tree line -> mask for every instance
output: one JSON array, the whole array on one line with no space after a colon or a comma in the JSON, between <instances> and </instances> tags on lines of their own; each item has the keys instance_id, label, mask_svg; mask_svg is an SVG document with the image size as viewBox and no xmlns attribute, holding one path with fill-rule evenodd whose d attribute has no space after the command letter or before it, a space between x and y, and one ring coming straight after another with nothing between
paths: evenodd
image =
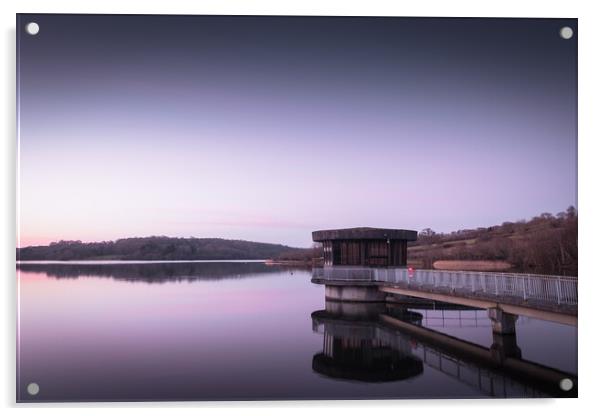
<instances>
[{"instance_id":1,"label":"tree line","mask_svg":"<svg viewBox=\"0 0 602 416\"><path fill-rule=\"evenodd\" d=\"M17 260L61 260L65 261L74 260L233 260L270 259L279 257L282 253L300 250L285 245L253 242L241 240L231 240L216 238L176 238L161 236L154 236L141 238L128 238L110 241L84 243L80 241L64 241L54 242L47 246L34 246L22 248L18 248L16 254Z\"/></svg>"},{"instance_id":2,"label":"tree line","mask_svg":"<svg viewBox=\"0 0 602 416\"><path fill-rule=\"evenodd\" d=\"M510 262L513 270L518 272L567 275L577 275L578 267L578 218L576 209L571 206L565 211L555 214L543 213L527 221L505 222L500 225L483 228L461 230L449 233L438 233L428 228L421 231L416 242L410 243L409 258L421 260L423 267L430 268L436 260L500 260Z\"/></svg>"}]
</instances>

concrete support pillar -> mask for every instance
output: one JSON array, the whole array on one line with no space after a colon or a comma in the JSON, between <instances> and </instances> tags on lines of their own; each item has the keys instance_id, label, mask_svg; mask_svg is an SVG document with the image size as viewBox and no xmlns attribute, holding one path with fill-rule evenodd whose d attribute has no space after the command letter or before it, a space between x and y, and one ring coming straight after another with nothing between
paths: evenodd
<instances>
[{"instance_id":1,"label":"concrete support pillar","mask_svg":"<svg viewBox=\"0 0 602 416\"><path fill-rule=\"evenodd\" d=\"M516 334L501 334L493 333L493 343L490 348L492 357L495 361L499 363L503 362L507 358L521 358L522 354L520 349L517 344Z\"/></svg>"},{"instance_id":2,"label":"concrete support pillar","mask_svg":"<svg viewBox=\"0 0 602 416\"><path fill-rule=\"evenodd\" d=\"M333 300L355 302L384 302L386 297L386 293L379 291L378 286L353 286L331 285L325 285L325 296L327 300Z\"/></svg>"},{"instance_id":3,"label":"concrete support pillar","mask_svg":"<svg viewBox=\"0 0 602 416\"><path fill-rule=\"evenodd\" d=\"M330 314L337 317L361 320L376 320L380 314L386 313L386 304L382 302L348 302L342 301L326 300L325 305L325 310Z\"/></svg>"},{"instance_id":4,"label":"concrete support pillar","mask_svg":"<svg viewBox=\"0 0 602 416\"><path fill-rule=\"evenodd\" d=\"M488 311L488 315L492 322L493 338L493 343L490 349L491 350L492 358L499 363L503 362L507 358L521 358L521 350L517 347L516 330L516 321L519 316L507 313L498 308L490 308Z\"/></svg>"},{"instance_id":5,"label":"concrete support pillar","mask_svg":"<svg viewBox=\"0 0 602 416\"><path fill-rule=\"evenodd\" d=\"M498 308L489 308L488 311L488 315L492 323L492 327L494 334L502 334L506 335L511 334L515 334L515 324L517 319L517 315L509 314Z\"/></svg>"}]
</instances>

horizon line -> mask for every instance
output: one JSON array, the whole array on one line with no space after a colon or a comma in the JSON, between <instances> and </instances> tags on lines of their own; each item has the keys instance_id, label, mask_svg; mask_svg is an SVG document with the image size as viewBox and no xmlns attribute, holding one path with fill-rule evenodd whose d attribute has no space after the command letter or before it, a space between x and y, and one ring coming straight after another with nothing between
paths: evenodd
<instances>
[{"instance_id":1,"label":"horizon line","mask_svg":"<svg viewBox=\"0 0 602 416\"><path fill-rule=\"evenodd\" d=\"M289 245L278 242L277 243L271 242L248 240L240 238L208 237L199 237L193 236L183 237L153 234L155 235L122 237L114 239L106 240L84 241L86 240L63 240L53 241L44 245L30 245L21 247L16 244L16 249L23 249L33 247L48 247L54 244L58 244L62 242L78 242L82 244L94 244L116 242L120 240L133 239L163 238L176 239L214 239L230 241L239 241L263 244L280 245L286 247L302 249L311 248L311 246L307 247L302 247ZM481 226L473 228L458 228L452 231L446 232L438 232L434 230L436 234L451 234L455 232L474 230L485 228L500 226L506 223L514 223L527 222L546 214L550 214L556 217L561 213L553 214L547 212L543 212L528 220L522 219L511 221L504 221L498 224L486 226ZM572 208L575 210L576 215L578 211L575 205L570 205L564 212L565 212ZM366 228L366 226L360 227L343 227L346 228ZM428 226L427 228L423 228L423 230L430 229ZM378 229L383 227L374 227ZM419 233L421 231L415 230Z\"/></svg>"}]
</instances>

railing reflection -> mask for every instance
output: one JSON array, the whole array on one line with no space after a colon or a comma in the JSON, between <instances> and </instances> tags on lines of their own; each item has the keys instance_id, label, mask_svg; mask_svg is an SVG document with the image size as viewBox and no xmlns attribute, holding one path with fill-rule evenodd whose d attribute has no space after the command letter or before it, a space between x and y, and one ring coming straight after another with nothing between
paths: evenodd
<instances>
[{"instance_id":1,"label":"railing reflection","mask_svg":"<svg viewBox=\"0 0 602 416\"><path fill-rule=\"evenodd\" d=\"M313 371L332 378L371 382L399 381L418 376L423 373L425 365L450 376L486 395L493 397L573 397L577 395L576 387L567 393L559 388L559 381L567 377L576 383L576 376L522 359L515 336L494 336L494 342L490 349L444 334L423 327L423 315L398 306L379 304L353 303L326 301L326 309L312 313L313 330L323 334L323 351L314 356L312 363Z\"/></svg>"}]
</instances>

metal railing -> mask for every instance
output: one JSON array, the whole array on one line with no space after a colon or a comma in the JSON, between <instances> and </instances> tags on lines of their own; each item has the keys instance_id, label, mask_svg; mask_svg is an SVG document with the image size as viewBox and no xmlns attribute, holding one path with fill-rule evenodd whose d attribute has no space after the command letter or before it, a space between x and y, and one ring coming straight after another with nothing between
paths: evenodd
<instances>
[{"instance_id":1,"label":"metal railing","mask_svg":"<svg viewBox=\"0 0 602 416\"><path fill-rule=\"evenodd\" d=\"M416 311L422 315L421 325L430 328L450 328L473 327L484 327L491 328L491 320L485 310L455 310L445 309L433 310L416 308L412 308L413 311ZM529 319L521 315L516 321L515 325L523 325Z\"/></svg>"},{"instance_id":2,"label":"metal railing","mask_svg":"<svg viewBox=\"0 0 602 416\"><path fill-rule=\"evenodd\" d=\"M313 268L313 272L312 274L314 278L319 278L327 280L359 281L366 282L377 281L374 272L376 269L364 267L353 267L331 266L326 266L322 268Z\"/></svg>"},{"instance_id":3,"label":"metal railing","mask_svg":"<svg viewBox=\"0 0 602 416\"><path fill-rule=\"evenodd\" d=\"M380 268L332 266L313 269L313 277L326 280L402 284L412 288L441 292L466 293L491 297L506 297L519 298L525 301L551 303L562 305L577 305L577 293L578 279L574 277L530 274L485 272L432 270L397 268Z\"/></svg>"}]
</instances>

